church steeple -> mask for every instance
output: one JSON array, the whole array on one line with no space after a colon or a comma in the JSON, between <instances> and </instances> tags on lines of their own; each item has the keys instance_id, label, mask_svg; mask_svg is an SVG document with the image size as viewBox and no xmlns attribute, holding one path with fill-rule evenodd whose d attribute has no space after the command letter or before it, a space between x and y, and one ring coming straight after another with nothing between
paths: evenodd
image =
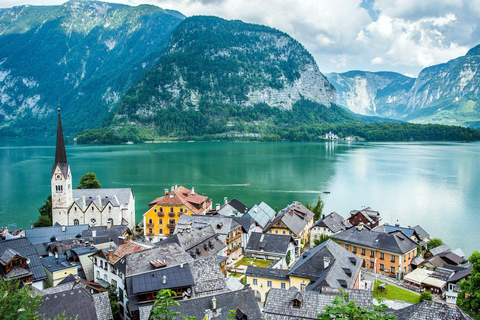
<instances>
[{"instance_id":1,"label":"church steeple","mask_svg":"<svg viewBox=\"0 0 480 320\"><path fill-rule=\"evenodd\" d=\"M58 108L58 115L57 130L56 149L55 160L55 164L66 164L67 160L65 148L65 144L63 134L60 112L60 108Z\"/></svg>"}]
</instances>

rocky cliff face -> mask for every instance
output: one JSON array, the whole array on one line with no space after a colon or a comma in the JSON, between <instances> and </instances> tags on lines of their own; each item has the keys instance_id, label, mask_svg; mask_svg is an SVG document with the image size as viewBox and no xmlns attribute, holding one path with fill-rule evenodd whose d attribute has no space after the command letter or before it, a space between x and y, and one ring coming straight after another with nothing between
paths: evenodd
<instances>
[{"instance_id":1,"label":"rocky cliff face","mask_svg":"<svg viewBox=\"0 0 480 320\"><path fill-rule=\"evenodd\" d=\"M377 116L396 119L402 118L406 109L408 100L408 94L413 85L415 79L392 72L377 72L352 71L344 73L333 73L327 74L329 81L336 87L338 96L338 104L343 106L358 114L372 116Z\"/></svg>"},{"instance_id":2,"label":"rocky cliff face","mask_svg":"<svg viewBox=\"0 0 480 320\"><path fill-rule=\"evenodd\" d=\"M146 5L135 7L95 1L78 1L74 0L59 6L21 6L8 9L0 9L0 134L17 135L52 135L55 129L53 125L58 104L62 108L64 127L67 134L87 128L96 127L101 122L127 89L149 68L162 53L174 29L183 18L181 14Z\"/></svg>"},{"instance_id":3,"label":"rocky cliff face","mask_svg":"<svg viewBox=\"0 0 480 320\"><path fill-rule=\"evenodd\" d=\"M145 74L139 83L129 91L119 105L117 117L126 118L134 116L138 120L140 116L153 116L159 110L172 107L188 110L196 110L203 105L214 104L233 105L237 108L250 107L260 103L286 110L292 109L292 105L303 98L327 106L336 102L336 91L319 70L313 58L303 46L283 32L263 26L244 23L240 21L228 21L214 17L192 17L183 21L174 32L168 46L166 53L154 68Z\"/></svg>"},{"instance_id":4,"label":"rocky cliff face","mask_svg":"<svg viewBox=\"0 0 480 320\"><path fill-rule=\"evenodd\" d=\"M327 76L332 83L338 90L339 104L357 113L367 115L373 115L422 123L433 123L468 126L480 128L480 46L475 46L466 55L442 64L432 66L422 70L416 79L406 77L399 74L383 72L377 73L355 71L339 74L332 73Z\"/></svg>"}]
</instances>

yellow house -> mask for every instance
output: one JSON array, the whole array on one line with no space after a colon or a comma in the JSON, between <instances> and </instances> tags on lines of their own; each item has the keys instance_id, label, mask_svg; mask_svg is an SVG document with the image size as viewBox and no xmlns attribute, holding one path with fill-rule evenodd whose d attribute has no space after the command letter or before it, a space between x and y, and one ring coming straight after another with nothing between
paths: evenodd
<instances>
[{"instance_id":1,"label":"yellow house","mask_svg":"<svg viewBox=\"0 0 480 320\"><path fill-rule=\"evenodd\" d=\"M174 233L175 227L178 220L181 215L199 214L203 215L212 208L212 200L207 197L195 193L194 188L190 190L182 186L178 187L176 186L171 188L170 192L166 188L164 196L157 198L149 203L149 209L143 215L144 231L144 235L152 240L170 236Z\"/></svg>"},{"instance_id":2,"label":"yellow house","mask_svg":"<svg viewBox=\"0 0 480 320\"><path fill-rule=\"evenodd\" d=\"M289 270L266 268L252 266L248 266L246 274L246 284L251 287L255 295L256 299L262 302L266 301L266 297L271 288L289 289L291 285L288 275Z\"/></svg>"},{"instance_id":3,"label":"yellow house","mask_svg":"<svg viewBox=\"0 0 480 320\"><path fill-rule=\"evenodd\" d=\"M42 263L45 270L47 276L46 283L48 287L55 287L70 274L74 275L78 275L79 264L75 262L68 262L65 255L58 255L57 257L51 256L40 259Z\"/></svg>"},{"instance_id":4,"label":"yellow house","mask_svg":"<svg viewBox=\"0 0 480 320\"><path fill-rule=\"evenodd\" d=\"M295 201L284 209L282 209L274 219L266 225L263 231L265 233L285 235L291 235L295 239L297 248L303 248L304 245L309 242L310 234L310 230L314 223L314 213L297 201ZM300 250L296 250L298 255Z\"/></svg>"}]
</instances>

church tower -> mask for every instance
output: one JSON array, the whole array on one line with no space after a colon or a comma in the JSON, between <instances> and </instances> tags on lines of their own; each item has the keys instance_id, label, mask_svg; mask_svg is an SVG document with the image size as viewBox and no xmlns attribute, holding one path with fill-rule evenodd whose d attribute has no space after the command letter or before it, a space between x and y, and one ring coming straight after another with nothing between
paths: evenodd
<instances>
[{"instance_id":1,"label":"church tower","mask_svg":"<svg viewBox=\"0 0 480 320\"><path fill-rule=\"evenodd\" d=\"M57 134L56 145L55 162L52 169L51 182L52 206L52 223L54 224L57 222L62 225L68 225L68 219L67 214L68 208L73 204L72 181L70 167L67 161L65 146L61 122L60 112L60 108L58 108L58 113Z\"/></svg>"}]
</instances>

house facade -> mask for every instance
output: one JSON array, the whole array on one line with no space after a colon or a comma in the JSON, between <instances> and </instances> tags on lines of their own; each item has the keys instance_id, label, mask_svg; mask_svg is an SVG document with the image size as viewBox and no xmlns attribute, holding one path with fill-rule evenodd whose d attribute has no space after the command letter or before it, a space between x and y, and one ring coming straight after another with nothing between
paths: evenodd
<instances>
[{"instance_id":1,"label":"house facade","mask_svg":"<svg viewBox=\"0 0 480 320\"><path fill-rule=\"evenodd\" d=\"M330 236L334 234L346 230L352 226L349 221L343 218L342 216L335 212L331 212L329 215L325 215L312 226L310 234L310 243L314 244L315 240L320 239L321 235L325 235Z\"/></svg>"},{"instance_id":2,"label":"house facade","mask_svg":"<svg viewBox=\"0 0 480 320\"><path fill-rule=\"evenodd\" d=\"M143 215L144 231L144 235L153 241L156 241L162 238L170 236L174 234L175 227L180 216L185 215L197 214L204 215L207 211L211 209L212 201L207 197L195 193L194 188L190 190L182 186L172 186L171 191L164 189L165 195L154 200L149 203L149 209Z\"/></svg>"},{"instance_id":3,"label":"house facade","mask_svg":"<svg viewBox=\"0 0 480 320\"><path fill-rule=\"evenodd\" d=\"M350 216L348 219L349 223L353 226L358 226L356 225L362 224L370 229L372 229L378 226L381 219L380 213L377 211L372 210L370 207L368 207L361 210L354 210L350 212Z\"/></svg>"}]
</instances>

